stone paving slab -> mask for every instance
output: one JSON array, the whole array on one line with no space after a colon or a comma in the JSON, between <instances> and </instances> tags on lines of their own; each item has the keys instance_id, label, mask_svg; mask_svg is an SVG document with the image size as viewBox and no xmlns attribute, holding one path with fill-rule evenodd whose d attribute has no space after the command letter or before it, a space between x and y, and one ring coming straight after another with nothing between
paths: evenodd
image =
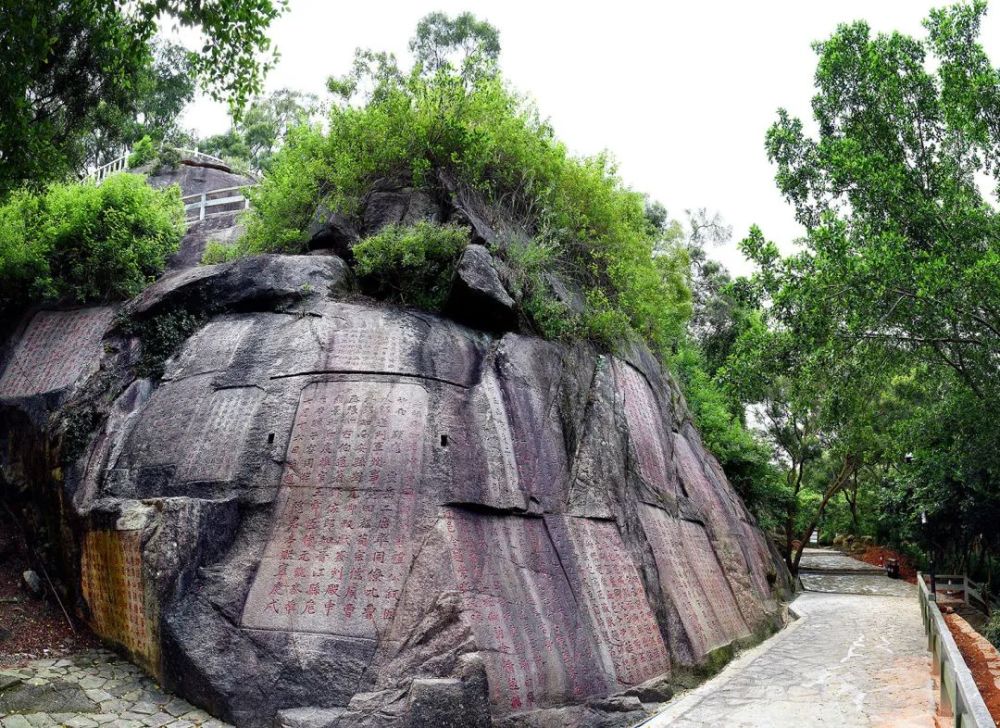
<instances>
[{"instance_id":1,"label":"stone paving slab","mask_svg":"<svg viewBox=\"0 0 1000 728\"><path fill-rule=\"evenodd\" d=\"M801 618L761 645L736 659L714 678L668 705L666 709L643 725L647 728L702 728L715 725L730 728L799 728L803 726L850 726L860 728L934 728L935 703L930 667L917 600L913 598L808 592L800 595L791 607Z\"/></svg>"},{"instance_id":2,"label":"stone paving slab","mask_svg":"<svg viewBox=\"0 0 1000 728\"><path fill-rule=\"evenodd\" d=\"M77 653L63 660L36 660L23 667L0 670L0 728L49 728L57 725L72 728L100 728L105 725L120 728L227 728L227 724L217 720L183 700L166 694L136 666L106 649Z\"/></svg>"},{"instance_id":3,"label":"stone paving slab","mask_svg":"<svg viewBox=\"0 0 1000 728\"><path fill-rule=\"evenodd\" d=\"M891 579L884 575L808 573L801 573L800 579L805 591L832 593L840 593L883 596L906 597L916 600L916 586L900 579Z\"/></svg>"},{"instance_id":4,"label":"stone paving slab","mask_svg":"<svg viewBox=\"0 0 1000 728\"><path fill-rule=\"evenodd\" d=\"M885 571L878 567L848 556L841 552L830 549L805 548L800 561L800 573L805 570L812 571L840 571L879 575L884 575Z\"/></svg>"}]
</instances>

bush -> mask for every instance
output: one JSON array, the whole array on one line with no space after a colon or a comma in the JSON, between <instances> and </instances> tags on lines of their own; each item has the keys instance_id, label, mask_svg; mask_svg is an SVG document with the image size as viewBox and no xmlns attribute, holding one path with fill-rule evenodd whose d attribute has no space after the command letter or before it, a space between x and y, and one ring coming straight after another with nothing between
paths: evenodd
<instances>
[{"instance_id":1,"label":"bush","mask_svg":"<svg viewBox=\"0 0 1000 728\"><path fill-rule=\"evenodd\" d=\"M385 74L366 105L333 109L327 133L307 126L292 130L261 184L251 192L246 234L240 244L242 253L304 252L309 221L319 205L349 215L357 212L361 198L376 178L408 175L417 186L433 184L435 170L447 169L526 227L550 252L547 261L581 289L588 308L578 322L533 271L518 271L518 258L502 247L494 252L524 284L518 303L544 333L584 334L611 347L623 337L639 335L664 352L682 332L691 294L663 281L663 273L653 259L654 233L646 221L644 196L625 188L608 156L573 158L534 108L493 76L472 83L442 71L431 78Z\"/></svg>"},{"instance_id":2,"label":"bush","mask_svg":"<svg viewBox=\"0 0 1000 728\"><path fill-rule=\"evenodd\" d=\"M151 138L149 135L145 135L132 147L132 151L128 158L128 165L129 169L134 169L150 163L157 158L157 151Z\"/></svg>"},{"instance_id":3,"label":"bush","mask_svg":"<svg viewBox=\"0 0 1000 728\"><path fill-rule=\"evenodd\" d=\"M356 244L353 249L357 272L374 290L376 294L386 298L433 311L441 308L450 289L457 259L469 241L469 229L452 225L439 225L428 222L420 222L411 226L390 225Z\"/></svg>"},{"instance_id":4,"label":"bush","mask_svg":"<svg viewBox=\"0 0 1000 728\"><path fill-rule=\"evenodd\" d=\"M987 622L982 631L983 636L988 640L996 647L1000 650L1000 611L994 611Z\"/></svg>"},{"instance_id":5,"label":"bush","mask_svg":"<svg viewBox=\"0 0 1000 728\"><path fill-rule=\"evenodd\" d=\"M207 265L211 265L229 262L237 257L238 251L234 245L222 243L216 240L211 240L207 242L200 264Z\"/></svg>"},{"instance_id":6,"label":"bush","mask_svg":"<svg viewBox=\"0 0 1000 728\"><path fill-rule=\"evenodd\" d=\"M177 249L185 228L183 207L177 186L158 191L149 187L140 175L123 174L111 176L98 187L90 183L53 185L39 194L25 190L13 193L0 207L0 312L7 313L46 299L66 303L101 303L135 296L163 270L167 256Z\"/></svg>"}]
</instances>

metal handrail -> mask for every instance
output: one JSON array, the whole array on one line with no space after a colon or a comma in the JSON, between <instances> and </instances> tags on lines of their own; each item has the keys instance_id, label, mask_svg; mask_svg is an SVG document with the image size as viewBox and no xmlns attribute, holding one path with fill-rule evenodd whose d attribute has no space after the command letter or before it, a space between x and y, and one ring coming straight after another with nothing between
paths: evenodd
<instances>
[{"instance_id":1,"label":"metal handrail","mask_svg":"<svg viewBox=\"0 0 1000 728\"><path fill-rule=\"evenodd\" d=\"M922 574L918 572L917 577L920 608L932 661L932 672L938 679L940 689L939 708L942 716L954 716L954 728L995 728L995 723L940 611L934 598L930 593Z\"/></svg>"}]
</instances>

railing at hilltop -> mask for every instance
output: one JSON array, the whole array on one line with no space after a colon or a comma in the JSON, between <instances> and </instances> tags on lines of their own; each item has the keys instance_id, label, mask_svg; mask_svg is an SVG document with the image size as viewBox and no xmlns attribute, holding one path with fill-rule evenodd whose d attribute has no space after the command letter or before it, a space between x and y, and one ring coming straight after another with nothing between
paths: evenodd
<instances>
[{"instance_id":1,"label":"railing at hilltop","mask_svg":"<svg viewBox=\"0 0 1000 728\"><path fill-rule=\"evenodd\" d=\"M965 604L980 610L989 616L993 606L993 601L981 587L964 575L946 574L948 575L935 575L936 592L947 592L946 597L960 599Z\"/></svg>"},{"instance_id":2,"label":"railing at hilltop","mask_svg":"<svg viewBox=\"0 0 1000 728\"><path fill-rule=\"evenodd\" d=\"M919 602L932 662L932 673L937 679L940 688L939 703L940 716L954 717L954 728L992 728L996 726L973 678L935 601L930 593L922 573L917 574ZM938 585L943 578L961 579L962 577L936 577Z\"/></svg>"},{"instance_id":3,"label":"railing at hilltop","mask_svg":"<svg viewBox=\"0 0 1000 728\"><path fill-rule=\"evenodd\" d=\"M186 218L189 222L196 220L204 220L206 216L218 212L226 212L249 208L250 204L248 199L242 194L243 186L237 186L188 195L182 198L185 208ZM217 209L227 205L231 206L240 205L225 210Z\"/></svg>"},{"instance_id":4,"label":"railing at hilltop","mask_svg":"<svg viewBox=\"0 0 1000 728\"><path fill-rule=\"evenodd\" d=\"M128 170L128 160L132 151L126 151L123 155L102 166L98 167L87 175L87 179L99 184L109 176ZM176 152L180 155L181 159L196 162L205 162L227 168L225 161L218 157L194 149L174 148Z\"/></svg>"}]
</instances>

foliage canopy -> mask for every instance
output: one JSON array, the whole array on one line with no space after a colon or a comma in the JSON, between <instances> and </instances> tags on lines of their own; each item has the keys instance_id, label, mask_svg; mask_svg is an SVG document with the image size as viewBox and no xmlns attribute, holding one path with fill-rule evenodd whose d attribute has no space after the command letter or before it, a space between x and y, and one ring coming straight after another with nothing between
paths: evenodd
<instances>
[{"instance_id":1,"label":"foliage canopy","mask_svg":"<svg viewBox=\"0 0 1000 728\"><path fill-rule=\"evenodd\" d=\"M625 188L607 154L584 158L572 157L532 104L509 89L493 68L495 36L471 21L454 23L454 36L432 18L424 36L432 40L440 36L461 46L471 37L478 44L463 57L485 61L453 67L418 38L414 43L423 61L404 74L389 55L360 52L354 75L330 83L349 100L330 112L328 131L307 127L293 129L261 185L251 192L252 204L242 248L245 252L302 251L307 240L306 230L318 207L354 215L365 192L377 178L404 177L417 186L434 185L439 171L452 173L525 228L535 250L545 250L546 267L578 285L587 304L583 314L554 299L541 269L522 272L521 307L545 334L582 334L611 345L635 333L666 351L684 329L690 292L673 277L669 257L677 251L665 248L655 260L652 252L661 232L646 219L644 196ZM493 252L513 267L524 257L507 245ZM348 102L362 94L359 104Z\"/></svg>"}]
</instances>

